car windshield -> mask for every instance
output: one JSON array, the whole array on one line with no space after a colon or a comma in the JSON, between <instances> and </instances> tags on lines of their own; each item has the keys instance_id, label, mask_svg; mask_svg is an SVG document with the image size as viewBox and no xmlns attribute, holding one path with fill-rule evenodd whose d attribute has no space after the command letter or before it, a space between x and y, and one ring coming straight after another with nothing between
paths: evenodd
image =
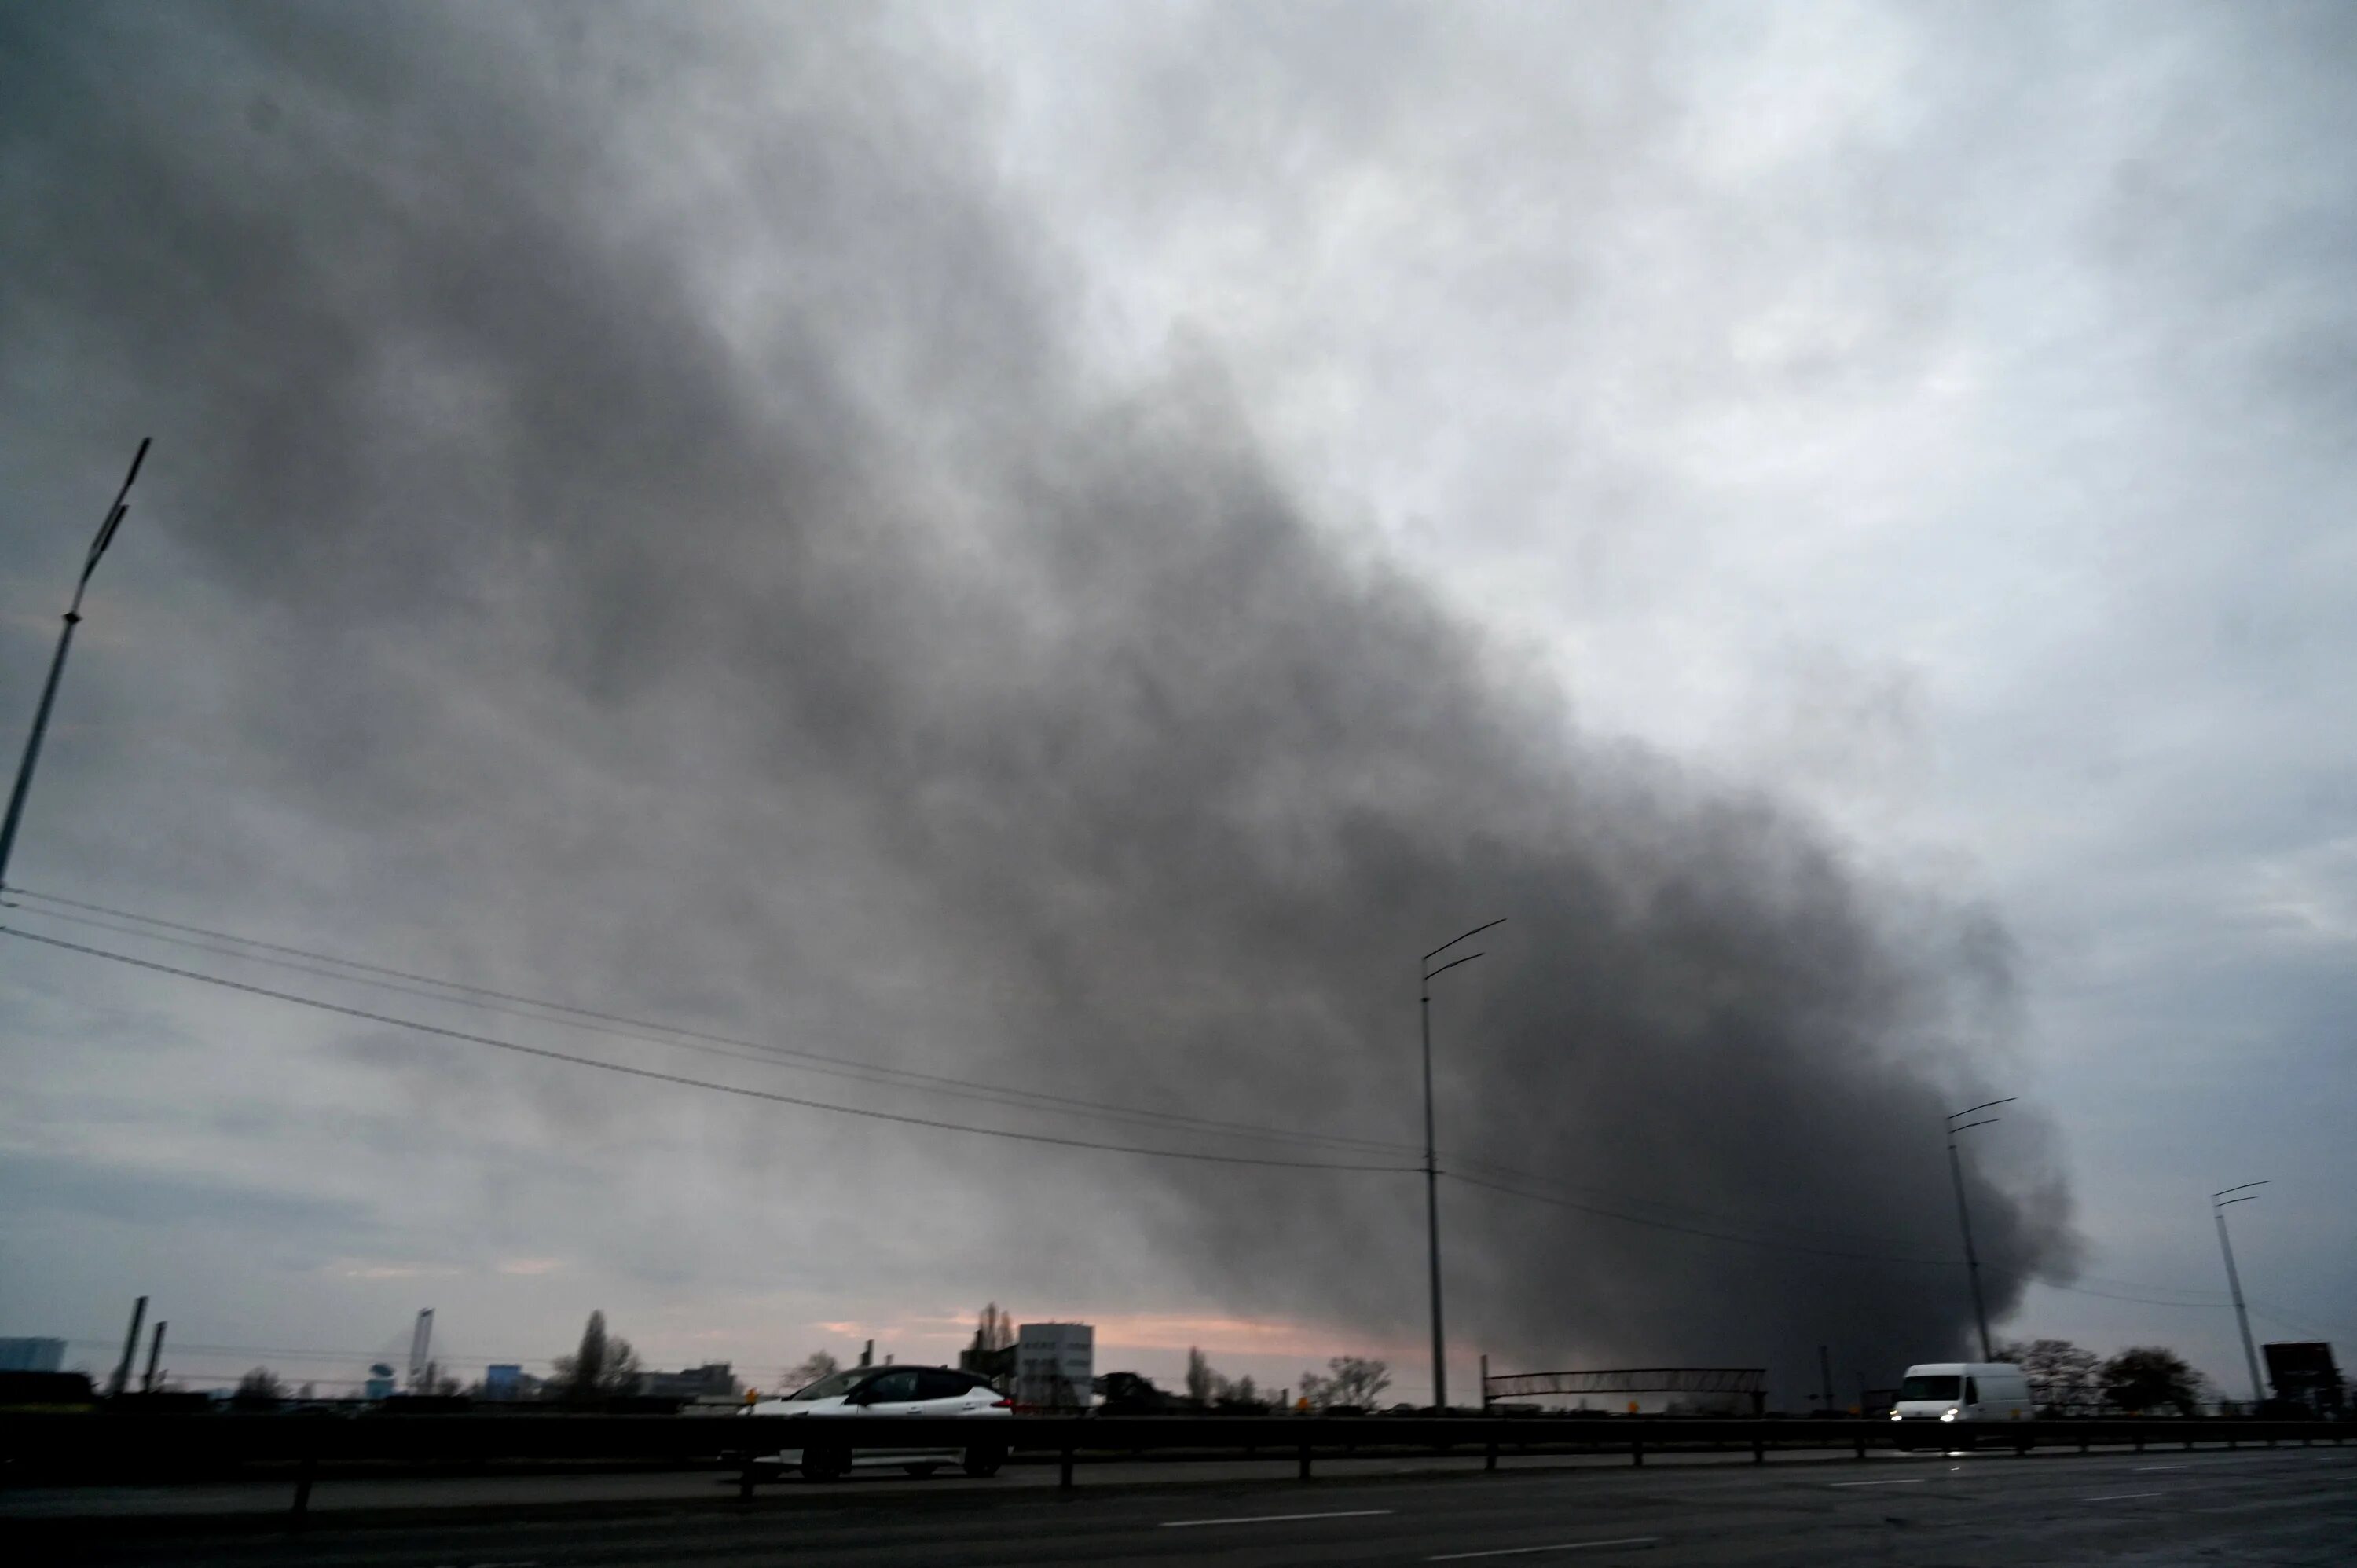
<instances>
[{"instance_id":1,"label":"car windshield","mask_svg":"<svg viewBox=\"0 0 2357 1568\"><path fill-rule=\"evenodd\" d=\"M853 1369L830 1374L788 1396L791 1400L808 1401L842 1397L856 1386L867 1374L868 1369Z\"/></svg>"},{"instance_id":2,"label":"car windshield","mask_svg":"<svg viewBox=\"0 0 2357 1568\"><path fill-rule=\"evenodd\" d=\"M1953 1375L1920 1375L1904 1378L1898 1397L1902 1402L1938 1401L1953 1401L1959 1396L1960 1377Z\"/></svg>"}]
</instances>

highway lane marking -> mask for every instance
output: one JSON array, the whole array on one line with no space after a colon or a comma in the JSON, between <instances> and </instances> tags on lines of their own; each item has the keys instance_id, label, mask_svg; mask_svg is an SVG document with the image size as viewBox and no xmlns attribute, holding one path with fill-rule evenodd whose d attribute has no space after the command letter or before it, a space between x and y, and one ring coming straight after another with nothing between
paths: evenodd
<instances>
[{"instance_id":1,"label":"highway lane marking","mask_svg":"<svg viewBox=\"0 0 2357 1568\"><path fill-rule=\"evenodd\" d=\"M2168 1495L2162 1491L2156 1490L2115 1494L2105 1494L2088 1497L2078 1499L2084 1502L2148 1498Z\"/></svg>"},{"instance_id":2,"label":"highway lane marking","mask_svg":"<svg viewBox=\"0 0 2357 1568\"><path fill-rule=\"evenodd\" d=\"M1320 1511L1265 1516L1251 1516L1162 1521L1159 1528L1188 1528L1196 1527L1381 1516L1392 1514L1394 1509L1375 1509Z\"/></svg>"},{"instance_id":3,"label":"highway lane marking","mask_svg":"<svg viewBox=\"0 0 2357 1568\"><path fill-rule=\"evenodd\" d=\"M1428 1557L1425 1561L1431 1563L1450 1562L1556 1552L1571 1552L1615 1547L1650 1545L1657 1543L1663 1539L1654 1535L1587 1541L1487 1550L1443 1554Z\"/></svg>"},{"instance_id":4,"label":"highway lane marking","mask_svg":"<svg viewBox=\"0 0 2357 1568\"><path fill-rule=\"evenodd\" d=\"M1843 1482L1827 1484L1835 1487L1862 1487L1927 1484L1928 1477Z\"/></svg>"}]
</instances>

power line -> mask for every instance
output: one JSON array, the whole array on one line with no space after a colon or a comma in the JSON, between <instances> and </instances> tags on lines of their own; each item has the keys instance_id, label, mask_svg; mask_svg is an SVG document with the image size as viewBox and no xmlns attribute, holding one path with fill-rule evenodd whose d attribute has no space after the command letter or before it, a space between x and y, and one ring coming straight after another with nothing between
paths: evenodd
<instances>
[{"instance_id":1,"label":"power line","mask_svg":"<svg viewBox=\"0 0 2357 1568\"><path fill-rule=\"evenodd\" d=\"M325 979L368 984L431 1000L620 1037L752 1061L706 1046L736 1047L780 1059L773 1064L870 1082L892 1083L1025 1109L1045 1109L1134 1122L1265 1140L1410 1155L1410 1145L1344 1135L1305 1132L1103 1102L847 1058L656 1022L385 966L13 886L8 891L17 896L261 950L235 951L155 931L131 929L57 909L36 908L27 912L148 940L156 940L244 961L264 963ZM345 974L262 954L279 954L364 972ZM512 1004L590 1022L553 1019L494 1004Z\"/></svg>"},{"instance_id":2,"label":"power line","mask_svg":"<svg viewBox=\"0 0 2357 1568\"><path fill-rule=\"evenodd\" d=\"M1953 1260L1915 1258L1823 1248L1679 1224L1529 1191L1458 1173L1448 1173L1456 1180L1468 1185L1635 1226L1706 1239L1776 1250L1841 1258L1854 1261L1945 1268L1961 1266Z\"/></svg>"},{"instance_id":3,"label":"power line","mask_svg":"<svg viewBox=\"0 0 2357 1568\"><path fill-rule=\"evenodd\" d=\"M1926 1267L1950 1268L1962 1266L1956 1260L1918 1258L1808 1246L1778 1240L1702 1229L1634 1215L1520 1189L1450 1172L1456 1181L1628 1224L1706 1239L1770 1249L1856 1261ZM1992 1272L2060 1291L2121 1301L2193 1310L2222 1310L2224 1304L2161 1300L2055 1283L2020 1271L1992 1268Z\"/></svg>"},{"instance_id":4,"label":"power line","mask_svg":"<svg viewBox=\"0 0 2357 1568\"><path fill-rule=\"evenodd\" d=\"M2182 1310L2207 1311L2225 1310L2229 1303L2174 1300L2108 1291L2072 1284L2065 1284L2019 1271L1984 1265L1991 1272L2049 1289L2081 1295ZM2165 1290L2171 1287L2151 1287Z\"/></svg>"},{"instance_id":5,"label":"power line","mask_svg":"<svg viewBox=\"0 0 2357 1568\"><path fill-rule=\"evenodd\" d=\"M170 1343L167 1348L176 1356L195 1355L262 1356L290 1359L382 1361L404 1353L382 1348L371 1350L340 1350L312 1348L277 1348L207 1344L180 1341ZM555 1359L544 1357L484 1356L437 1352L431 1359L443 1365L510 1364L534 1366L553 1365ZM70 1345L111 1348L116 1344L113 1339L69 1339Z\"/></svg>"},{"instance_id":6,"label":"power line","mask_svg":"<svg viewBox=\"0 0 2357 1568\"><path fill-rule=\"evenodd\" d=\"M1406 1145L1340 1135L1310 1133L1100 1102L869 1063L703 1032L398 969L13 886L8 892L48 903L364 972L349 975L42 908L33 913L242 961L267 963L322 978L373 984L418 997L653 1044L696 1049L691 1041L743 1047L762 1055L707 1052L756 1065L793 1066L869 1082L892 1081L1023 1109L1052 1108L1179 1131L1409 1153ZM3 935L211 985L439 1036L673 1084L853 1116L1047 1144L1205 1162L1348 1172L1415 1174L1415 1167L1270 1159L1127 1145L971 1125L805 1099L522 1045L168 965L13 928L0 927ZM1824 1248L1685 1225L1538 1193L1463 1174L1445 1173L1468 1185L1631 1225L1708 1240L1857 1261L1950 1268L1953 1262ZM1882 1242L1890 1240L1746 1217L1590 1187L1497 1164L1460 1157L1457 1164L1566 1191L1598 1193L1640 1207L1718 1218L1799 1233ZM2224 1300L2169 1300L2130 1291L2217 1296L2218 1293L2086 1276L2120 1292L2061 1283L1991 1265L1991 1272L2068 1294L2185 1310L2223 1310ZM621 1027L572 1024L443 993L462 993ZM2303 1332L2357 1333L2304 1322L2282 1310L2254 1302L2270 1318ZM337 1354L188 1345L182 1348L236 1354ZM654 1029L677 1040L631 1032Z\"/></svg>"},{"instance_id":7,"label":"power line","mask_svg":"<svg viewBox=\"0 0 2357 1568\"><path fill-rule=\"evenodd\" d=\"M236 961L262 963L328 980L367 984L439 1003L453 1004L536 1023L558 1025L615 1038L630 1039L765 1067L813 1071L858 1081L946 1093L1020 1109L1061 1112L1061 1107L1028 1104L1030 1091L896 1083L890 1074L905 1074L930 1079L935 1076L877 1065L837 1067L780 1059L802 1054L790 1048L747 1042L752 1054L700 1043L700 1038L675 1039L643 1032L557 1018L463 995L451 995L391 980L348 974L307 963L239 951L231 948L59 911L38 909L28 912L145 940L159 941ZM1291 1134L1172 1112L1132 1112L1109 1107L1081 1113L1151 1127L1295 1143L1366 1144L1378 1148L1405 1148L1308 1133ZM456 985L449 982L429 981L425 984ZM671 1026L651 1025L650 1028L671 1029Z\"/></svg>"},{"instance_id":8,"label":"power line","mask_svg":"<svg viewBox=\"0 0 2357 1568\"><path fill-rule=\"evenodd\" d=\"M1138 1146L974 1125L824 1101L579 1056L463 1031L190 970L2 925L0 934L143 970L349 1017L540 1058L597 1069L627 1076L764 1101L898 1123L1049 1145L1229 1165L1332 1171L1415 1174L1418 1167L1301 1161Z\"/></svg>"},{"instance_id":9,"label":"power line","mask_svg":"<svg viewBox=\"0 0 2357 1568\"><path fill-rule=\"evenodd\" d=\"M143 940L160 941L242 961L259 962L329 980L370 984L433 1001L479 1008L491 1013L764 1065L791 1066L859 1081L911 1087L1025 1109L1064 1111L1142 1125L1275 1141L1413 1155L1409 1145L1342 1135L1297 1132L1177 1112L1127 1107L850 1059L630 1016L427 974L38 890L11 886L10 894L164 929L152 931L127 928L59 909L37 908L28 912ZM1457 1155L1454 1164L1560 1192L1584 1193L1629 1206L1875 1247L1904 1247L1904 1240L1715 1210L1573 1183L1499 1164ZM591 1021L576 1023L493 1004L511 1004ZM313 962L363 972L353 975L312 967ZM754 1058L711 1047L724 1046L761 1053ZM262 950L253 953L213 946L213 941ZM2169 1290L2127 1283L2128 1289Z\"/></svg>"},{"instance_id":10,"label":"power line","mask_svg":"<svg viewBox=\"0 0 2357 1568\"><path fill-rule=\"evenodd\" d=\"M1582 1194L1639 1208L1763 1229L1859 1243L1867 1246L1904 1247L1910 1243L1901 1239L1833 1230L1664 1201L1585 1185L1459 1155L1450 1158L1456 1171L1445 1174L1460 1174L1469 1168L1564 1193Z\"/></svg>"},{"instance_id":11,"label":"power line","mask_svg":"<svg viewBox=\"0 0 2357 1568\"><path fill-rule=\"evenodd\" d=\"M2140 1282L2123 1281L2091 1275L2073 1275L2074 1279L2126 1291L2156 1293L2187 1298L2207 1298L2198 1304L2222 1306L2231 1304L2227 1294L2212 1289L2176 1287Z\"/></svg>"},{"instance_id":12,"label":"power line","mask_svg":"<svg viewBox=\"0 0 2357 1568\"><path fill-rule=\"evenodd\" d=\"M2336 1335L2357 1339L2357 1330L2346 1326L2304 1320L2277 1306L2253 1299L2247 1304L2265 1317L2298 1331L2319 1336Z\"/></svg>"}]
</instances>

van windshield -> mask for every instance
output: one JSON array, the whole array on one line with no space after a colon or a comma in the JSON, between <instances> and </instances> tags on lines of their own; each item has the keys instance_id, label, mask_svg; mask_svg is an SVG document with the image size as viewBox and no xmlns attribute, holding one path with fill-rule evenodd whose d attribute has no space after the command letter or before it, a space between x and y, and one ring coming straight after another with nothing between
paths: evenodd
<instances>
[{"instance_id":1,"label":"van windshield","mask_svg":"<svg viewBox=\"0 0 2357 1568\"><path fill-rule=\"evenodd\" d=\"M1954 1401L1960 1392L1960 1378L1955 1375L1919 1375L1905 1377L1897 1396L1900 1402Z\"/></svg>"}]
</instances>

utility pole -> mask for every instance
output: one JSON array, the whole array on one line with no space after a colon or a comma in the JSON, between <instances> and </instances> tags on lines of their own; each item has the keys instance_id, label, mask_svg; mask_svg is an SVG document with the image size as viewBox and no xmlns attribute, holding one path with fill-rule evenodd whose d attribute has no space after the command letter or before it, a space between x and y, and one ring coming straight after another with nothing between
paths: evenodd
<instances>
[{"instance_id":1,"label":"utility pole","mask_svg":"<svg viewBox=\"0 0 2357 1568\"><path fill-rule=\"evenodd\" d=\"M1959 1123L1960 1119L2015 1101L2018 1097L2007 1097L1953 1113L1946 1118L1947 1149L1954 1187L1969 1283L1984 1362L1994 1360L1994 1352L1978 1273L1979 1265L1970 1230L1968 1209L1956 1135L1967 1128L1992 1123L2002 1119L1994 1117Z\"/></svg>"},{"instance_id":2,"label":"utility pole","mask_svg":"<svg viewBox=\"0 0 2357 1568\"><path fill-rule=\"evenodd\" d=\"M1422 957L1420 999L1425 1135L1425 1170L1427 1187L1428 1262L1432 1351L1433 1407L1437 1413L1448 1410L1443 1294L1437 1217L1437 1182L1430 1018L1430 982L1441 972L1485 955L1478 951L1431 968L1431 960L1457 944L1505 922L1503 917L1464 932Z\"/></svg>"},{"instance_id":3,"label":"utility pole","mask_svg":"<svg viewBox=\"0 0 2357 1568\"><path fill-rule=\"evenodd\" d=\"M1823 1393L1823 1407L1825 1413L1830 1416L1835 1412L1833 1380L1831 1369L1828 1347L1821 1345L1819 1348Z\"/></svg>"},{"instance_id":4,"label":"utility pole","mask_svg":"<svg viewBox=\"0 0 2357 1568\"><path fill-rule=\"evenodd\" d=\"M80 617L81 607L90 579L127 510L127 496L153 438L143 438L119 493L89 549L49 668L0 829L0 888L5 888L8 866L64 666ZM124 1378L128 1377L126 1359Z\"/></svg>"},{"instance_id":5,"label":"utility pole","mask_svg":"<svg viewBox=\"0 0 2357 1568\"><path fill-rule=\"evenodd\" d=\"M2271 1184L2264 1180L2238 1185L2212 1195L2213 1213L2254 1393L2254 1408L2265 1402L2265 1392L2244 1301L2230 1242L2224 1208L2232 1204L2255 1200L2260 1195L2248 1189Z\"/></svg>"},{"instance_id":6,"label":"utility pole","mask_svg":"<svg viewBox=\"0 0 2357 1568\"><path fill-rule=\"evenodd\" d=\"M136 1298L121 1359L109 1385L109 1398L119 1396L126 1391L140 1331L149 1298L144 1294Z\"/></svg>"}]
</instances>

